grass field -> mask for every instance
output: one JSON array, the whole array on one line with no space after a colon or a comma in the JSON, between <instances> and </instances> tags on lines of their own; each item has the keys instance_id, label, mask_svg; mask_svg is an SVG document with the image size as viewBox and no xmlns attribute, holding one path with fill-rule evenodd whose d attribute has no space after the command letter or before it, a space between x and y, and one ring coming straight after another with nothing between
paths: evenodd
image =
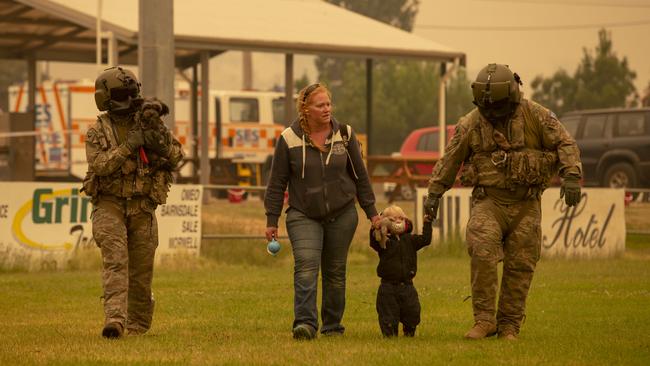
<instances>
[{"instance_id":1,"label":"grass field","mask_svg":"<svg viewBox=\"0 0 650 366\"><path fill-rule=\"evenodd\" d=\"M618 259L589 261L543 260L539 263L528 304L527 316L519 341L511 343L492 339L472 343L461 338L471 324L471 300L463 301L470 294L468 260L460 248L426 250L420 255L419 270L415 283L422 302L422 322L414 339L384 339L380 336L374 304L378 280L375 274L376 257L365 247L366 222L362 224L352 249L349 264L347 305L344 323L347 329L344 337L320 338L311 342L296 342L291 338L292 306L292 260L286 239L279 257L272 258L265 252L263 243L252 241L206 243L202 258L179 263L173 268L157 269L154 281L154 291L157 302L153 328L147 335L114 341L103 340L99 335L102 323L101 288L99 269L42 273L0 273L0 313L2 317L0 337L0 365L141 365L267 364L336 365L528 364L579 365L650 365L650 236L629 237L627 254ZM234 214L231 206L210 205L205 211L204 232L258 233L265 224L257 202L240 205ZM213 215L230 207L229 215Z\"/></svg>"}]
</instances>

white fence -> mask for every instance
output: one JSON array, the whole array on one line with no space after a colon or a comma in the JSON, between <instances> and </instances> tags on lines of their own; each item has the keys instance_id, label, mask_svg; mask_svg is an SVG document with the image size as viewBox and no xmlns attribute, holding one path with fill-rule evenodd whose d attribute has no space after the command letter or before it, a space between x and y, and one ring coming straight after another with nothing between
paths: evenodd
<instances>
[{"instance_id":1,"label":"white fence","mask_svg":"<svg viewBox=\"0 0 650 366\"><path fill-rule=\"evenodd\" d=\"M70 260L81 251L98 250L93 238L90 220L92 208L89 198L79 193L80 183L12 182L1 182L0 187L0 269L22 268L30 270L66 268ZM199 185L173 185L166 204L159 206L156 212L159 226L159 244L156 257L158 263L178 254L198 256L201 242L201 217L203 188Z\"/></svg>"},{"instance_id":2,"label":"white fence","mask_svg":"<svg viewBox=\"0 0 650 366\"><path fill-rule=\"evenodd\" d=\"M542 196L542 255L572 258L596 258L613 257L624 252L626 235L625 216L625 191L621 189L597 188L583 188L581 201L577 206L567 207L559 196L559 188L548 188ZM463 240L471 208L471 188L454 188L446 193L441 200L438 224L434 229L434 240L447 239L459 234ZM416 211L416 230L421 230L423 203L427 193L427 189L421 188L417 190Z\"/></svg>"}]
</instances>

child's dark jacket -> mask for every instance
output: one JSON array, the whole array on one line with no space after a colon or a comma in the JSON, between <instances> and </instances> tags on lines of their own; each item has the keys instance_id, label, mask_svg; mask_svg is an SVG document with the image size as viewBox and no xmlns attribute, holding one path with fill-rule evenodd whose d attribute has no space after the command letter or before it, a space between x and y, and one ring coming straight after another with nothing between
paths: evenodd
<instances>
[{"instance_id":1,"label":"child's dark jacket","mask_svg":"<svg viewBox=\"0 0 650 366\"><path fill-rule=\"evenodd\" d=\"M374 237L372 228L370 231L370 246L378 252L380 260L377 269L377 275L384 280L392 282L406 282L411 281L416 274L417 270L417 250L430 244L432 231L432 223L424 221L423 235L418 235L407 233L399 236L389 235L386 245L386 249L382 249L378 241Z\"/></svg>"}]
</instances>

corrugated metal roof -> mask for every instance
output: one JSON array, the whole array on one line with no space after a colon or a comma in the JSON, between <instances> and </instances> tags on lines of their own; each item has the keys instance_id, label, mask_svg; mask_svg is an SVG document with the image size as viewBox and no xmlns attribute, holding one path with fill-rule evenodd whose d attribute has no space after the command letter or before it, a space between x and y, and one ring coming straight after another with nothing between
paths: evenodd
<instances>
[{"instance_id":1,"label":"corrugated metal roof","mask_svg":"<svg viewBox=\"0 0 650 366\"><path fill-rule=\"evenodd\" d=\"M177 58L202 50L247 50L273 52L324 54L359 57L410 57L449 61L464 57L463 53L429 40L319 0L183 0L174 2L174 30ZM94 34L97 5L96 1L80 0L0 0L0 4L16 4L0 15L6 15L17 10L19 5L32 8L15 19L46 17L57 21L63 27L68 24L66 29L53 28L46 32L51 36L77 32L74 36L83 42L75 42L71 36L67 46L64 38L45 47L40 47L41 57L69 52L85 52L83 56L94 62L94 45L91 38ZM112 30L119 42L121 62L125 60L123 56L134 57L134 49L137 45L138 15L138 0L112 0L103 2L102 19L102 30ZM28 26L17 21L11 26L18 33L31 31ZM12 38L5 37L5 43L0 45L0 58L9 51L3 49Z\"/></svg>"}]
</instances>

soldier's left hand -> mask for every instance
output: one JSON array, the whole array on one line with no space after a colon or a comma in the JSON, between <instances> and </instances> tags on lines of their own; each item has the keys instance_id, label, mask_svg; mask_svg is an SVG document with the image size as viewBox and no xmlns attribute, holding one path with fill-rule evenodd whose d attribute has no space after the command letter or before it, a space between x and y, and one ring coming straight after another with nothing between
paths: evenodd
<instances>
[{"instance_id":1,"label":"soldier's left hand","mask_svg":"<svg viewBox=\"0 0 650 366\"><path fill-rule=\"evenodd\" d=\"M144 141L145 147L153 151L166 158L169 154L169 148L165 141L164 137L161 133L154 129L146 129L144 132Z\"/></svg>"},{"instance_id":2,"label":"soldier's left hand","mask_svg":"<svg viewBox=\"0 0 650 366\"><path fill-rule=\"evenodd\" d=\"M144 139L143 134L141 130L137 128L136 128L129 130L126 140L124 144L132 152L144 144Z\"/></svg>"},{"instance_id":3,"label":"soldier's left hand","mask_svg":"<svg viewBox=\"0 0 650 366\"><path fill-rule=\"evenodd\" d=\"M563 179L563 180L560 192L560 198L564 198L567 206L575 206L580 202L581 198L581 189L579 179L574 177L567 177Z\"/></svg>"},{"instance_id":4,"label":"soldier's left hand","mask_svg":"<svg viewBox=\"0 0 650 366\"><path fill-rule=\"evenodd\" d=\"M429 216L434 221L437 217L439 204L440 202L440 196L432 193L429 193L424 203L424 214Z\"/></svg>"}]
</instances>

